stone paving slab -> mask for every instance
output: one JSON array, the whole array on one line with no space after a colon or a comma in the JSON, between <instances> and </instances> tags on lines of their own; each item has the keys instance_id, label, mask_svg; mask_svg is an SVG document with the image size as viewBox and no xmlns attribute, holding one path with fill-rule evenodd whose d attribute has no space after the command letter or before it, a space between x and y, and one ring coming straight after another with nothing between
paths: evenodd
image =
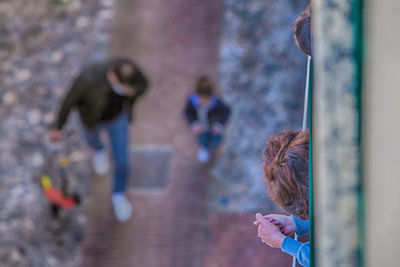
<instances>
[{"instance_id":1,"label":"stone paving slab","mask_svg":"<svg viewBox=\"0 0 400 267\"><path fill-rule=\"evenodd\" d=\"M133 189L140 190L161 190L165 188L170 179L171 159L173 153L171 148L166 146L162 147L141 147L132 149L130 161L131 161L131 171L133 174L130 180L130 185Z\"/></svg>"}]
</instances>

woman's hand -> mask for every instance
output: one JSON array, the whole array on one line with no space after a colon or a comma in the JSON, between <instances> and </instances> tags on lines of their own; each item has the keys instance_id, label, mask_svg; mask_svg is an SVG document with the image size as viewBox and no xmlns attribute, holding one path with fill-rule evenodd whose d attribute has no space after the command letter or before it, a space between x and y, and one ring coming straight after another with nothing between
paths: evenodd
<instances>
[{"instance_id":1,"label":"woman's hand","mask_svg":"<svg viewBox=\"0 0 400 267\"><path fill-rule=\"evenodd\" d=\"M279 227L284 235L289 236L293 235L296 231L296 227L292 217L290 216L283 215L277 214L271 214L264 216L264 217L272 223Z\"/></svg>"},{"instance_id":2,"label":"woman's hand","mask_svg":"<svg viewBox=\"0 0 400 267\"><path fill-rule=\"evenodd\" d=\"M285 236L281 231L278 226L277 226L264 217L259 213L257 213L256 216L257 221L253 224L258 225L258 235L264 243L268 244L270 247L277 248L281 248L283 241L285 238Z\"/></svg>"}]
</instances>

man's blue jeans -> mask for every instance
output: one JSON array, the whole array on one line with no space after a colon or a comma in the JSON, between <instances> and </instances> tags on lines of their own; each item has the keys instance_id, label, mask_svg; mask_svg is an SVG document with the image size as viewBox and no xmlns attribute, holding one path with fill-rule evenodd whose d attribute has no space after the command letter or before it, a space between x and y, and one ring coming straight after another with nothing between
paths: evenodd
<instances>
[{"instance_id":1,"label":"man's blue jeans","mask_svg":"<svg viewBox=\"0 0 400 267\"><path fill-rule=\"evenodd\" d=\"M214 134L210 131L205 131L197 136L198 141L200 145L208 150L213 150L217 148L221 142L222 140L222 135L218 134Z\"/></svg>"},{"instance_id":2,"label":"man's blue jeans","mask_svg":"<svg viewBox=\"0 0 400 267\"><path fill-rule=\"evenodd\" d=\"M129 123L128 114L125 112L120 115L111 121L104 122L89 130L85 128L85 135L88 143L91 148L97 151L104 149L104 144L100 137L100 131L105 130L109 137L111 145L114 164L113 193L121 192L125 191L129 176L129 128Z\"/></svg>"}]
</instances>

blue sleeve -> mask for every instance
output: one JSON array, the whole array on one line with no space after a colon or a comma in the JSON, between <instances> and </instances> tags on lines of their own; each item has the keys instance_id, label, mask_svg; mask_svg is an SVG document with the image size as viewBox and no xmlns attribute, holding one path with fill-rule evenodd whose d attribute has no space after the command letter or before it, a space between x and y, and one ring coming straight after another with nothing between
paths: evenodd
<instances>
[{"instance_id":1,"label":"blue sleeve","mask_svg":"<svg viewBox=\"0 0 400 267\"><path fill-rule=\"evenodd\" d=\"M191 100L192 97L189 97L187 100L186 107L185 105L184 113L186 118L189 123L190 124L194 123L197 119L197 112Z\"/></svg>"},{"instance_id":2,"label":"blue sleeve","mask_svg":"<svg viewBox=\"0 0 400 267\"><path fill-rule=\"evenodd\" d=\"M309 242L305 243L302 243L293 239L289 237L285 237L285 238L282 244L281 250L286 253L296 258L299 264L303 266L307 267L309 266L310 248Z\"/></svg>"},{"instance_id":3,"label":"blue sleeve","mask_svg":"<svg viewBox=\"0 0 400 267\"><path fill-rule=\"evenodd\" d=\"M300 236L309 232L309 220L306 221L302 220L301 219L294 216L291 216L295 224L296 229L299 236Z\"/></svg>"}]
</instances>

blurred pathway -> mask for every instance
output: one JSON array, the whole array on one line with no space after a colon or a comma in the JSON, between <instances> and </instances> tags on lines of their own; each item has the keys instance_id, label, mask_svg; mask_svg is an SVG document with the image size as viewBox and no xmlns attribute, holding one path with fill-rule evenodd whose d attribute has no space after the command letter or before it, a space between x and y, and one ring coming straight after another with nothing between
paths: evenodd
<instances>
[{"instance_id":1,"label":"blurred pathway","mask_svg":"<svg viewBox=\"0 0 400 267\"><path fill-rule=\"evenodd\" d=\"M223 5L223 0L171 0L167 1L153 0L120 0L117 4L109 55L117 56L124 55L135 59L150 79L151 85L147 94L139 101L135 111L135 121L131 130L132 142L132 185L129 192L129 197L133 204L133 217L129 222L122 224L115 221L109 198L109 187L110 179L106 177L94 177L89 204L89 222L83 252L83 266L136 266L141 267L210 266L289 266L289 260L277 250L268 249L256 239L256 230L252 225L252 214L239 215L229 214L208 214L206 209L207 195L208 166L201 166L195 161L196 149L193 138L183 119L182 110L186 96L190 93L198 76L206 73L216 78L218 59L218 41Z\"/></svg>"}]
</instances>

